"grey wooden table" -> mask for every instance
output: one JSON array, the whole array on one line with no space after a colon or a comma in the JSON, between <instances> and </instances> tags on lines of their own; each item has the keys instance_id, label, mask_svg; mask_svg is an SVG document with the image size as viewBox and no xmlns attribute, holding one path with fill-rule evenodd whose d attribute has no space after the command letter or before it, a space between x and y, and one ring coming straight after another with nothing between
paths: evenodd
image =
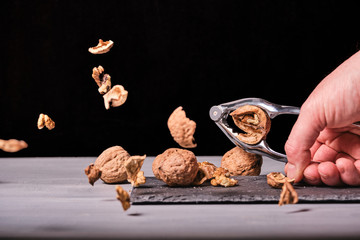
<instances>
[{"instance_id":1,"label":"grey wooden table","mask_svg":"<svg viewBox=\"0 0 360 240\"><path fill-rule=\"evenodd\" d=\"M53 238L80 239L84 238L97 239L252 239L360 239L360 203L304 204L288 205L280 207L275 204L221 204L133 205L128 211L124 212L120 203L116 200L115 185L104 184L100 181L96 182L94 187L88 184L87 179L83 171L85 167L96 159L95 157L71 157L67 158L0 158L0 238L21 238L46 239ZM272 171L282 171L283 164L265 158L261 174L266 174ZM151 169L153 157L148 157L145 161L143 168L146 176L153 176ZM209 161L219 165L221 157L205 157L198 157L199 161ZM126 190L132 187L128 184L121 184Z\"/></svg>"}]
</instances>

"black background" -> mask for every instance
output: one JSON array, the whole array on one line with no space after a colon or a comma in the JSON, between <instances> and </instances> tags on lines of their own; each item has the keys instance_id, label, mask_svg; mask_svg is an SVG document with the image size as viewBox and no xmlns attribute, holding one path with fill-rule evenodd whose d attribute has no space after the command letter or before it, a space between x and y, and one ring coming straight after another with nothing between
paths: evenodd
<instances>
[{"instance_id":1,"label":"black background","mask_svg":"<svg viewBox=\"0 0 360 240\"><path fill-rule=\"evenodd\" d=\"M171 137L166 125L168 117L176 107L183 106L189 118L197 122L195 137L198 147L193 150L196 155L221 155L234 146L210 119L208 113L211 106L246 97L260 97L279 104L301 106L316 85L339 64L359 50L359 1L144 1L2 1L1 30L0 125L0 139L14 138L24 140L29 144L28 148L17 153L0 152L0 157L41 156L97 156L105 149L114 145L122 145L131 155L139 154L156 155L171 147L178 147ZM122 106L106 110L103 101L91 76L92 68L101 64L111 76L113 85L122 84L129 92L128 101ZM296 118L280 117L273 121L273 127L268 137L270 146L280 151ZM114 46L109 53L94 56L88 52L88 48L97 44L99 38L114 41ZM36 126L39 113L46 113L57 123L54 130L38 130Z\"/></svg>"}]
</instances>

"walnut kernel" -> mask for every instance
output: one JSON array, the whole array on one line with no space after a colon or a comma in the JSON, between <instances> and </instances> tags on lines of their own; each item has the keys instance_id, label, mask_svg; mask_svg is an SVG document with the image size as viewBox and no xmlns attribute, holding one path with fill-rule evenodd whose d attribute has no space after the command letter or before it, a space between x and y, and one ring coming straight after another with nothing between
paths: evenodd
<instances>
[{"instance_id":1,"label":"walnut kernel","mask_svg":"<svg viewBox=\"0 0 360 240\"><path fill-rule=\"evenodd\" d=\"M39 116L37 123L38 130L39 129L45 128L44 127L44 126L49 130L53 130L51 129L55 128L55 123L48 115L41 113Z\"/></svg>"},{"instance_id":2,"label":"walnut kernel","mask_svg":"<svg viewBox=\"0 0 360 240\"><path fill-rule=\"evenodd\" d=\"M117 194L117 198L121 203L124 210L125 211L129 209L130 207L130 196L128 192L124 190L121 186L117 186L116 189Z\"/></svg>"},{"instance_id":3,"label":"walnut kernel","mask_svg":"<svg viewBox=\"0 0 360 240\"><path fill-rule=\"evenodd\" d=\"M104 42L102 39L99 39L99 42L97 46L93 47L92 47L88 49L90 53L95 54L101 54L109 52L111 48L112 48L114 43L111 40L107 41Z\"/></svg>"},{"instance_id":4,"label":"walnut kernel","mask_svg":"<svg viewBox=\"0 0 360 240\"><path fill-rule=\"evenodd\" d=\"M255 144L266 138L271 126L271 121L267 113L260 108L256 106L250 105L246 105L240 107L231 113L230 114L232 117L236 126L246 133L239 133L237 137L242 142L249 144Z\"/></svg>"},{"instance_id":5,"label":"walnut kernel","mask_svg":"<svg viewBox=\"0 0 360 240\"><path fill-rule=\"evenodd\" d=\"M1 149L6 152L16 152L28 147L28 145L25 141L21 140L13 139L6 140L0 139L0 149Z\"/></svg>"},{"instance_id":6,"label":"walnut kernel","mask_svg":"<svg viewBox=\"0 0 360 240\"><path fill-rule=\"evenodd\" d=\"M216 171L217 167L213 164L206 161L199 163L198 161L199 169L195 179L193 183L195 185L200 185L204 183L206 181L212 178L213 178L214 172Z\"/></svg>"},{"instance_id":7,"label":"walnut kernel","mask_svg":"<svg viewBox=\"0 0 360 240\"><path fill-rule=\"evenodd\" d=\"M295 179L291 179L282 174L283 173L277 172L272 172L268 174L267 175L267 181L268 185L274 188L282 188L282 187L286 181L292 184L292 182L293 184Z\"/></svg>"},{"instance_id":8,"label":"walnut kernel","mask_svg":"<svg viewBox=\"0 0 360 240\"><path fill-rule=\"evenodd\" d=\"M100 94L104 94L108 92L111 88L111 78L109 74L105 74L104 72L104 68L100 65L98 67L94 67L93 70L92 77L95 81L99 87L98 90Z\"/></svg>"},{"instance_id":9,"label":"walnut kernel","mask_svg":"<svg viewBox=\"0 0 360 240\"><path fill-rule=\"evenodd\" d=\"M111 107L116 107L120 106L125 103L126 99L127 101L128 91L126 91L122 85L115 85L111 90L104 95L103 95L105 107L107 109L109 109L111 105Z\"/></svg>"},{"instance_id":10,"label":"walnut kernel","mask_svg":"<svg viewBox=\"0 0 360 240\"><path fill-rule=\"evenodd\" d=\"M246 176L256 176L260 175L262 163L263 161L262 156L260 155L255 154L246 152L246 151L239 147L235 147L230 150L223 155L221 162L221 167L225 168L229 171L231 176L235 176L239 175Z\"/></svg>"},{"instance_id":11,"label":"walnut kernel","mask_svg":"<svg viewBox=\"0 0 360 240\"><path fill-rule=\"evenodd\" d=\"M140 170L146 157L146 155L142 156L132 156L126 160L124 164L127 175L127 180L133 185L131 186L137 187L141 184L145 184L146 180L146 179L144 176L144 172Z\"/></svg>"},{"instance_id":12,"label":"walnut kernel","mask_svg":"<svg viewBox=\"0 0 360 240\"><path fill-rule=\"evenodd\" d=\"M85 173L88 177L89 182L91 185L95 185L93 184L100 178L101 174L101 172L99 168L93 164L91 164L85 169Z\"/></svg>"},{"instance_id":13,"label":"walnut kernel","mask_svg":"<svg viewBox=\"0 0 360 240\"><path fill-rule=\"evenodd\" d=\"M211 180L211 185L216 186L220 185L226 187L231 187L237 185L238 181L238 180L231 178L230 179L230 174L228 170L224 168L220 167L218 168L217 168L213 175L214 177L215 178Z\"/></svg>"},{"instance_id":14,"label":"walnut kernel","mask_svg":"<svg viewBox=\"0 0 360 240\"><path fill-rule=\"evenodd\" d=\"M294 188L293 188L292 184L285 179L285 182L282 187L282 191L280 195L280 198L278 204L280 206L287 204L296 204L298 201L298 195Z\"/></svg>"},{"instance_id":15,"label":"walnut kernel","mask_svg":"<svg viewBox=\"0 0 360 240\"><path fill-rule=\"evenodd\" d=\"M195 142L195 141L193 136L196 128L196 123L192 120L186 117L186 113L185 112L181 106L177 107L170 116L167 123L168 127L173 138L181 147L188 148L194 148L198 145Z\"/></svg>"}]
</instances>

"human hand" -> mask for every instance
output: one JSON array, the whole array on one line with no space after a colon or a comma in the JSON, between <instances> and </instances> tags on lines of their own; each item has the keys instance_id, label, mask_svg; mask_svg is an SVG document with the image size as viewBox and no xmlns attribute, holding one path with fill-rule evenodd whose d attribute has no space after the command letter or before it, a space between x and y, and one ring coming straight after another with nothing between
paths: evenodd
<instances>
[{"instance_id":1,"label":"human hand","mask_svg":"<svg viewBox=\"0 0 360 240\"><path fill-rule=\"evenodd\" d=\"M288 177L294 178L297 183L303 179L305 182L316 185L322 183L331 186L337 186L344 183L349 185L360 186L360 128L352 124L360 120L360 50L337 68L320 83L310 95L301 108L299 116L290 134L285 146L288 162L285 167L285 171Z\"/></svg>"}]
</instances>

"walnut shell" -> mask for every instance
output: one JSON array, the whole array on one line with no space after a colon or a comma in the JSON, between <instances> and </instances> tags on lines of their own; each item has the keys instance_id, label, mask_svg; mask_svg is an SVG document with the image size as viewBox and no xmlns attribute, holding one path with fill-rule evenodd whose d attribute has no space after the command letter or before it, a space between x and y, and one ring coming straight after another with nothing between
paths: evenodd
<instances>
[{"instance_id":1,"label":"walnut shell","mask_svg":"<svg viewBox=\"0 0 360 240\"><path fill-rule=\"evenodd\" d=\"M157 156L154 161L152 167L154 174L157 178L162 180L170 186L186 186L192 184L197 174L199 168L196 157L192 151L176 148L170 148L163 153Z\"/></svg>"},{"instance_id":2,"label":"walnut shell","mask_svg":"<svg viewBox=\"0 0 360 240\"><path fill-rule=\"evenodd\" d=\"M185 116L187 115L181 106L177 108L176 108L170 116L169 116L167 124L170 132L173 138L181 147L186 148L195 148L197 145L193 136L195 132L196 127L196 123Z\"/></svg>"},{"instance_id":3,"label":"walnut shell","mask_svg":"<svg viewBox=\"0 0 360 240\"><path fill-rule=\"evenodd\" d=\"M225 168L229 170L231 176L241 175L244 176L257 176L259 175L261 171L262 161L262 156L257 154L249 153L242 149L238 147L234 147L234 148L225 153L221 161L221 167Z\"/></svg>"},{"instance_id":4,"label":"walnut shell","mask_svg":"<svg viewBox=\"0 0 360 240\"><path fill-rule=\"evenodd\" d=\"M255 144L266 138L267 135L270 130L271 125L271 121L269 117L266 112L265 112L260 108L256 106L250 105L246 105L238 108L230 114L232 117L236 126L246 133L239 133L237 137L242 142L249 144Z\"/></svg>"},{"instance_id":5,"label":"walnut shell","mask_svg":"<svg viewBox=\"0 0 360 240\"><path fill-rule=\"evenodd\" d=\"M274 188L282 188L284 184L286 181L292 184L294 183L295 179L291 179L287 177L283 174L280 172L272 172L268 174L267 175L267 181L268 185Z\"/></svg>"},{"instance_id":6,"label":"walnut shell","mask_svg":"<svg viewBox=\"0 0 360 240\"><path fill-rule=\"evenodd\" d=\"M126 170L124 164L126 160L130 157L129 153L120 146L114 146L109 148L102 152L96 160L94 164L101 172L101 179L106 183L118 183L127 180L127 175Z\"/></svg>"}]
</instances>

